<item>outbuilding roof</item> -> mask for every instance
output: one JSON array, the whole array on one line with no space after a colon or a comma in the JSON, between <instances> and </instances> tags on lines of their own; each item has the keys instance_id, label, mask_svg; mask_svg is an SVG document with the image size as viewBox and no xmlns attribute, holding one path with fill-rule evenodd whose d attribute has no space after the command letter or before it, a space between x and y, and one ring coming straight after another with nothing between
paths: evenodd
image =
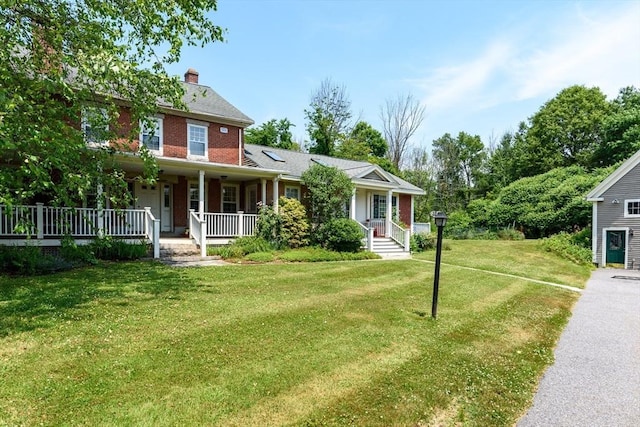
<instances>
[{"instance_id":1,"label":"outbuilding roof","mask_svg":"<svg viewBox=\"0 0 640 427\"><path fill-rule=\"evenodd\" d=\"M630 171L640 164L640 150L624 162L613 172L592 190L586 195L586 200L594 202L601 201L602 195Z\"/></svg>"}]
</instances>

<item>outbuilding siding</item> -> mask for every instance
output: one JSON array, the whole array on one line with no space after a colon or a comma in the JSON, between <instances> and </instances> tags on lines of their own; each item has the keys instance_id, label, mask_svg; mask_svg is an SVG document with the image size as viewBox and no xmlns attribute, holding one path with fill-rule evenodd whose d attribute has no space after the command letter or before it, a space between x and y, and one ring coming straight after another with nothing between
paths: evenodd
<instances>
[{"instance_id":1,"label":"outbuilding siding","mask_svg":"<svg viewBox=\"0 0 640 427\"><path fill-rule=\"evenodd\" d=\"M640 218L624 218L624 212L626 208L625 200L636 199L640 199L640 164L638 164L601 195L604 200L597 202L596 231L593 235L597 237L596 253L595 260L601 267L603 257L602 256L605 242L603 242L603 230L612 228L625 229L629 230L628 234L628 239L626 243L628 265L625 267L630 268L633 262L633 268L637 268L640 264ZM630 230L633 230L633 237Z\"/></svg>"}]
</instances>

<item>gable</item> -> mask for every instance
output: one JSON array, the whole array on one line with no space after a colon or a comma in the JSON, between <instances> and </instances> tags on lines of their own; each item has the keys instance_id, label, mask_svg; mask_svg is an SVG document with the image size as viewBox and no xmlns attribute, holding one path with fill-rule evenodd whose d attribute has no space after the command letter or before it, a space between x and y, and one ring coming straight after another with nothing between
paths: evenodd
<instances>
[{"instance_id":1,"label":"gable","mask_svg":"<svg viewBox=\"0 0 640 427\"><path fill-rule=\"evenodd\" d=\"M361 177L363 179L379 181L385 182L389 182L390 181L379 174L375 170Z\"/></svg>"},{"instance_id":2,"label":"gable","mask_svg":"<svg viewBox=\"0 0 640 427\"><path fill-rule=\"evenodd\" d=\"M638 167L640 164L640 150L628 159L589 193L587 194L586 201L601 201L604 194L619 181L630 173L630 179L633 180L635 176L635 180L636 185L639 185L638 176L640 172L638 172Z\"/></svg>"}]
</instances>

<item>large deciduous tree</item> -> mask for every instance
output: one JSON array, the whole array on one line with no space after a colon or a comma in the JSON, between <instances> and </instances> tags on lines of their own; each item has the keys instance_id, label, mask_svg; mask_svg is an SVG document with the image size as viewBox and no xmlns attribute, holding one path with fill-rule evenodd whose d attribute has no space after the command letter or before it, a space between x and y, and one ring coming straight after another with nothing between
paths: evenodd
<instances>
[{"instance_id":1,"label":"large deciduous tree","mask_svg":"<svg viewBox=\"0 0 640 427\"><path fill-rule=\"evenodd\" d=\"M178 79L167 75L165 65L177 62L184 45L203 45L222 39L224 31L207 17L208 12L216 9L216 0L190 0L130 2L117 0L90 1L86 0L3 0L0 12L0 176L0 204L19 204L39 199L57 204L73 203L95 190L97 184L126 193L126 183L113 158L119 147L96 149L87 146L80 124L83 108L100 112L88 116L88 124L92 130L105 129L99 137L106 140L129 139L136 133L139 120L144 120L156 111L158 102L170 106L184 108L182 86ZM130 117L117 119L122 106L129 107ZM146 164L153 165L153 160L146 155ZM113 198L119 191L111 191Z\"/></svg>"},{"instance_id":2,"label":"large deciduous tree","mask_svg":"<svg viewBox=\"0 0 640 427\"><path fill-rule=\"evenodd\" d=\"M341 86L334 83L330 79L326 79L321 82L320 87L312 94L309 108L305 110L305 116L307 120L307 130L309 134L311 142L309 148L309 152L316 154L333 155L338 144L349 132L351 116L351 103L346 92L345 86Z\"/></svg>"},{"instance_id":3,"label":"large deciduous tree","mask_svg":"<svg viewBox=\"0 0 640 427\"><path fill-rule=\"evenodd\" d=\"M380 110L380 116L383 126L383 133L388 145L388 157L397 169L401 168L403 159L408 149L410 139L420 126L424 118L425 107L410 94L405 95L399 95L394 98L387 99L385 103Z\"/></svg>"},{"instance_id":4,"label":"large deciduous tree","mask_svg":"<svg viewBox=\"0 0 640 427\"><path fill-rule=\"evenodd\" d=\"M610 112L610 106L604 94L596 87L591 88L575 85L562 90L552 99L543 105L538 112L530 118L530 126L527 133L527 153L531 158L529 163L537 163L536 173L542 173L557 167L577 164L588 168L593 164L594 154L597 149L604 139L603 122Z\"/></svg>"},{"instance_id":5,"label":"large deciduous tree","mask_svg":"<svg viewBox=\"0 0 640 427\"><path fill-rule=\"evenodd\" d=\"M294 125L286 118L280 120L272 119L259 126L247 129L245 133L245 143L275 147L284 149L297 150L300 148L297 143L293 141L290 129Z\"/></svg>"},{"instance_id":6,"label":"large deciduous tree","mask_svg":"<svg viewBox=\"0 0 640 427\"><path fill-rule=\"evenodd\" d=\"M640 90L632 86L621 89L617 98L611 102L611 114L605 118L603 125L604 137L604 141L596 150L594 161L594 166L607 166L625 160L640 149Z\"/></svg>"}]
</instances>

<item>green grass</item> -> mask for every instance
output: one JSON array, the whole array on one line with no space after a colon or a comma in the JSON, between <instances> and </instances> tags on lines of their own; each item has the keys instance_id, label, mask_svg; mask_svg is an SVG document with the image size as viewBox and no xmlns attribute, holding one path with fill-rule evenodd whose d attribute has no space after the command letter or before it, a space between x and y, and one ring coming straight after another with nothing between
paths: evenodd
<instances>
[{"instance_id":1,"label":"green grass","mask_svg":"<svg viewBox=\"0 0 640 427\"><path fill-rule=\"evenodd\" d=\"M588 265L580 265L566 260L555 254L545 250L540 240L511 241L501 240L497 241L475 240L444 240L449 249L442 251L442 262L454 265L477 268L484 270L517 275L576 287L583 288L590 275L592 267ZM435 251L428 251L414 254L414 258L418 259L435 260Z\"/></svg>"},{"instance_id":2,"label":"green grass","mask_svg":"<svg viewBox=\"0 0 640 427\"><path fill-rule=\"evenodd\" d=\"M300 264L243 265L176 269L149 262L106 264L44 277L0 279L0 425L411 425L512 425L529 405L542 370L552 362L553 347L578 295L558 288L443 265L437 321L430 320L433 268L425 263L407 260ZM534 247L525 245L530 254L512 269L522 274L535 270ZM572 266L560 260L546 272L561 275ZM458 244L452 242L449 258Z\"/></svg>"}]
</instances>

